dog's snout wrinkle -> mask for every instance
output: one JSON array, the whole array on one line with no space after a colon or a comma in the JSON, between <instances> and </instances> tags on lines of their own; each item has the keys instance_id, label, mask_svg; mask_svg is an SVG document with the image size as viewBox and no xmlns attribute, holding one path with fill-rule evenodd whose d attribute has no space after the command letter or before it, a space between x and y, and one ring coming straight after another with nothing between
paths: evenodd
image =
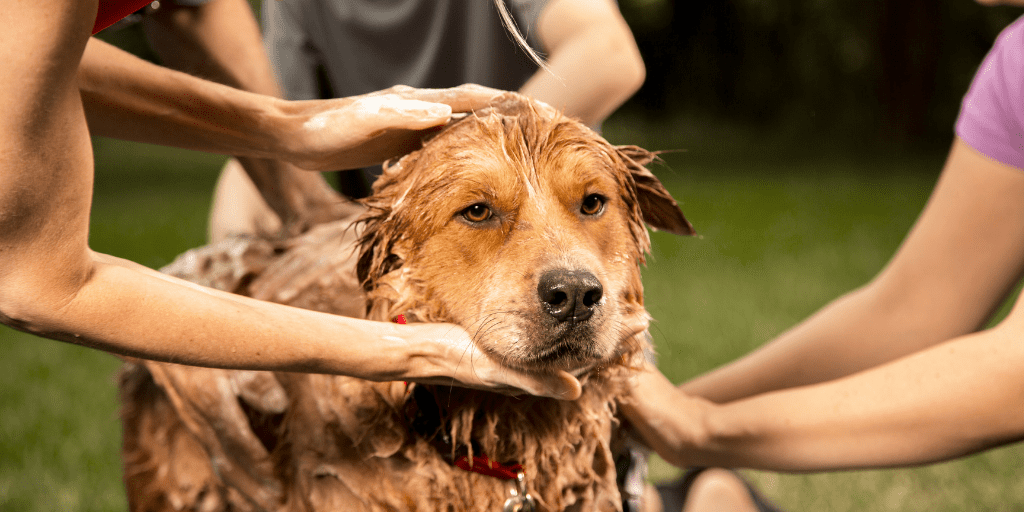
<instances>
[{"instance_id":1,"label":"dog's snout wrinkle","mask_svg":"<svg viewBox=\"0 0 1024 512\"><path fill-rule=\"evenodd\" d=\"M538 296L548 313L559 322L583 322L589 319L598 307L603 294L603 287L595 275L588 271L556 269L543 273L538 282Z\"/></svg>"}]
</instances>

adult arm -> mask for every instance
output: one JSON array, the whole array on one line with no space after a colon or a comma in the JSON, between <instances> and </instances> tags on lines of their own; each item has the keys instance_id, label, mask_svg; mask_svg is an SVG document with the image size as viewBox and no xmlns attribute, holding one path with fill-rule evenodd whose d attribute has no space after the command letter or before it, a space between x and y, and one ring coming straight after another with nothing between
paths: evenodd
<instances>
[{"instance_id":1,"label":"adult arm","mask_svg":"<svg viewBox=\"0 0 1024 512\"><path fill-rule=\"evenodd\" d=\"M645 79L645 67L632 34L613 0L552 0L543 9L538 20L537 33L547 57L548 71L541 69L521 88L520 92L543 101L592 126L598 125L639 89Z\"/></svg>"},{"instance_id":2,"label":"adult arm","mask_svg":"<svg viewBox=\"0 0 1024 512\"><path fill-rule=\"evenodd\" d=\"M389 379L458 382L472 386L497 387L511 386L537 393L576 397L580 385L566 375L532 377L498 366L474 350L464 330L448 325L401 326L349 319L259 301L201 288L129 262L90 251L87 240L92 186L92 155L77 74L97 7L96 1L43 0L21 3L0 13L5 28L0 37L0 132L0 322L43 336L143 358L214 367L338 373L376 380ZM207 118L188 121L204 125L211 145L228 145L245 138L217 137L217 123ZM162 89L172 97L153 99L156 104L186 106L177 89ZM164 76L187 91L201 87L182 78ZM172 118L189 119L189 109L184 109ZM216 109L241 106L228 100ZM221 92L225 99L236 93Z\"/></svg>"},{"instance_id":3,"label":"adult arm","mask_svg":"<svg viewBox=\"0 0 1024 512\"><path fill-rule=\"evenodd\" d=\"M183 6L166 1L160 9L145 17L143 23L148 39L165 66L239 89L273 97L281 97L281 92L262 44L260 30L247 0L213 0L196 6ZM242 223L244 231L253 231L257 224L269 232L279 230L282 218L290 232L303 231L313 224L345 217L361 210L333 190L319 174L306 172L284 161L242 156L224 168L225 179L241 179L238 163L251 180L239 194L246 200L256 204L249 209L259 208L259 213L248 218L215 205L211 213L211 236L220 239L228 232L241 230L237 226ZM236 178L229 173L239 173Z\"/></svg>"},{"instance_id":4,"label":"adult arm","mask_svg":"<svg viewBox=\"0 0 1024 512\"><path fill-rule=\"evenodd\" d=\"M1024 420L1017 406L1024 397L1024 343L1024 304L1019 301L1006 319L994 328L966 335L982 325L1020 274L1024 252L1024 207L1018 199L1024 191L1024 172L984 157L957 140L930 202L893 260L872 284L834 303L753 355L678 388L654 371L643 372L625 410L650 443L668 460L678 464L741 466L796 471L919 464L948 459L1024 438Z\"/></svg>"},{"instance_id":5,"label":"adult arm","mask_svg":"<svg viewBox=\"0 0 1024 512\"><path fill-rule=\"evenodd\" d=\"M1024 172L988 159L957 139L933 194L917 222L889 263L869 284L841 297L755 352L680 386L685 392L717 402L726 402L768 391L834 379L886 362L981 328L1011 290L1024 269L1024 201Z\"/></svg>"},{"instance_id":6,"label":"adult arm","mask_svg":"<svg viewBox=\"0 0 1024 512\"><path fill-rule=\"evenodd\" d=\"M769 393L726 404L716 404L686 395L655 370L642 373L633 392L633 402L623 406L624 412L658 454L674 465L742 467L787 471L811 471L917 465L946 460L1024 439L1024 421L1018 408L1024 397L1024 354L1022 312L1018 307L1011 317L996 328L958 338L864 372L826 383Z\"/></svg>"},{"instance_id":7,"label":"adult arm","mask_svg":"<svg viewBox=\"0 0 1024 512\"><path fill-rule=\"evenodd\" d=\"M280 158L306 169L327 170L371 165L418 147L422 136L449 121L451 113L485 107L497 91L477 86L433 90L398 87L357 97L292 102L239 90L148 63L92 37L87 45L77 77L91 132L98 135L225 154L265 158Z\"/></svg>"},{"instance_id":8,"label":"adult arm","mask_svg":"<svg viewBox=\"0 0 1024 512\"><path fill-rule=\"evenodd\" d=\"M281 92L264 49L259 26L247 0L211 0L197 5L180 5L172 1L162 3L160 8L144 17L142 24L151 46L165 66L199 77L248 91L281 98Z\"/></svg>"}]
</instances>

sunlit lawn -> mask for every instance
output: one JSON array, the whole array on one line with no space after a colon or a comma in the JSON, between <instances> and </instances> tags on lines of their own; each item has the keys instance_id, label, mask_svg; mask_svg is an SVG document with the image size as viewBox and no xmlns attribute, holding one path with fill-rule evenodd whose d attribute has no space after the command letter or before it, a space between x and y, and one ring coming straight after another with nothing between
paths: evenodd
<instances>
[{"instance_id":1,"label":"sunlit lawn","mask_svg":"<svg viewBox=\"0 0 1024 512\"><path fill-rule=\"evenodd\" d=\"M712 140L698 129L667 131L612 123L605 132L614 142L640 143L654 149L688 149L665 157L670 166L654 168L678 199L701 236L684 239L657 233L645 278L648 307L656 319L653 331L664 372L681 381L749 351L833 298L867 280L885 263L922 207L939 170L942 155L896 159L828 157L828 151L773 153L770 144L752 145L740 140ZM102 353L0 329L0 511L125 510L120 478L119 437L115 383L116 359ZM94 248L157 268L204 239L206 210L216 171L223 158L101 141L91 240ZM752 479L789 511L951 510L1012 510L1024 508L1024 449L1010 447L958 462L911 470L858 472L810 476L751 473ZM674 469L655 461L652 477L666 480L676 474Z\"/></svg>"}]
</instances>

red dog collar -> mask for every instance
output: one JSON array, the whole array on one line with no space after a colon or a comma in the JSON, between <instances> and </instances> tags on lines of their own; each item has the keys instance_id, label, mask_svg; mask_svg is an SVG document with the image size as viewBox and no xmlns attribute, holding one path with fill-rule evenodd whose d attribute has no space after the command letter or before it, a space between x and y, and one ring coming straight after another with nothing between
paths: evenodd
<instances>
[{"instance_id":1,"label":"red dog collar","mask_svg":"<svg viewBox=\"0 0 1024 512\"><path fill-rule=\"evenodd\" d=\"M533 512L536 507L535 499L526 491L524 468L520 463L502 463L494 461L485 455L474 456L460 455L453 461L449 459L449 463L463 470L472 472L510 482L511 486L509 490L510 496L504 504L504 512ZM429 421L432 425L425 430L441 431L440 419L436 417L435 410L433 421ZM399 314L391 320L399 324L408 324L404 315ZM443 447L442 454L452 448L450 440L446 443L442 441ZM413 423L415 427L419 421L418 417ZM425 438L429 439L432 434L426 434ZM407 391L411 384L406 382ZM442 438L448 437L442 434Z\"/></svg>"}]
</instances>

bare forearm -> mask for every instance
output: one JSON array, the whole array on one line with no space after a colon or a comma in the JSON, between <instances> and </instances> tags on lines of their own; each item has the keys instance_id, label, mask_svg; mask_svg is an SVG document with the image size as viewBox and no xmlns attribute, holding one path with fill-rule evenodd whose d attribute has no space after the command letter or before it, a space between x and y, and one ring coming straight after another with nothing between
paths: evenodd
<instances>
[{"instance_id":1,"label":"bare forearm","mask_svg":"<svg viewBox=\"0 0 1024 512\"><path fill-rule=\"evenodd\" d=\"M1015 285L1024 268L1024 204L1019 199L1024 192L1024 173L988 158L956 140L940 180L926 208L891 261L870 284L839 299L753 354L684 385L684 391L716 401L728 401L767 391L833 379L898 358L982 328Z\"/></svg>"},{"instance_id":2,"label":"bare forearm","mask_svg":"<svg viewBox=\"0 0 1024 512\"><path fill-rule=\"evenodd\" d=\"M237 159L245 171L246 177L255 185L265 203L282 223L285 228L292 232L301 232L318 223L343 217L346 212L356 211L358 207L333 190L320 173L315 173L303 170L280 160L241 157Z\"/></svg>"},{"instance_id":3,"label":"bare forearm","mask_svg":"<svg viewBox=\"0 0 1024 512\"><path fill-rule=\"evenodd\" d=\"M476 350L466 332L455 325L438 323L402 325L342 317L260 301L210 289L176 279L122 259L89 252L90 265L85 280L71 280L47 270L52 256L36 258L38 265L13 265L12 279L0 280L0 322L16 328L51 338L107 350L119 354L169 362L210 367L338 374L378 381L401 380L485 388L493 390L524 390L530 393L566 399L577 399L581 392L579 382L565 372L547 375L530 375L500 366Z\"/></svg>"},{"instance_id":4,"label":"bare forearm","mask_svg":"<svg viewBox=\"0 0 1024 512\"><path fill-rule=\"evenodd\" d=\"M450 120L452 113L473 110L488 105L499 91L477 86L465 86L449 89L416 89L398 86L362 96L319 101L288 101L238 90L147 63L92 37L76 75L91 134L239 156L281 159L308 170L338 170L376 164L418 148L424 136Z\"/></svg>"},{"instance_id":5,"label":"bare forearm","mask_svg":"<svg viewBox=\"0 0 1024 512\"><path fill-rule=\"evenodd\" d=\"M1024 358L1024 350L1009 329L995 329L952 341L881 367L829 383L766 394L718 406L683 394L665 380L645 375L635 395L645 397L625 409L655 449L670 462L679 465L707 465L793 471L809 471L915 465L953 458L1024 438L1024 422L1014 408L1024 397L1024 382L1018 369Z\"/></svg>"},{"instance_id":6,"label":"bare forearm","mask_svg":"<svg viewBox=\"0 0 1024 512\"><path fill-rule=\"evenodd\" d=\"M968 331L922 315L935 310L908 303L892 304L878 298L878 292L869 286L852 292L825 307L814 315L752 353L679 386L687 394L706 398L714 402L723 403L766 392L832 380L887 362Z\"/></svg>"},{"instance_id":7,"label":"bare forearm","mask_svg":"<svg viewBox=\"0 0 1024 512\"><path fill-rule=\"evenodd\" d=\"M247 0L214 0L198 6L179 6L168 3L144 19L144 25L151 44L165 66L236 88L269 96L280 97L281 93L268 58L263 48L260 30ZM330 188L322 176L302 170L283 161L242 156L238 158L244 170L274 214L294 232L320 220L337 217L338 204L345 201Z\"/></svg>"},{"instance_id":8,"label":"bare forearm","mask_svg":"<svg viewBox=\"0 0 1024 512\"><path fill-rule=\"evenodd\" d=\"M91 38L85 52L78 75L80 91L92 134L142 142L156 143L225 154L267 157L284 153L278 139L270 135L279 128L269 126L286 118L273 98L244 92L148 63L97 39Z\"/></svg>"},{"instance_id":9,"label":"bare forearm","mask_svg":"<svg viewBox=\"0 0 1024 512\"><path fill-rule=\"evenodd\" d=\"M1019 439L1024 432L1024 424L1014 409L1024 396L1024 384L1020 377L1021 349L1006 329L988 331L951 341L882 367L827 384L784 391L723 406L714 435L733 451L747 452L760 465L777 469L810 470L916 465L950 459ZM730 427L752 421L757 414L764 424L751 437Z\"/></svg>"},{"instance_id":10,"label":"bare forearm","mask_svg":"<svg viewBox=\"0 0 1024 512\"><path fill-rule=\"evenodd\" d=\"M44 306L36 309L26 305L12 326L44 336L94 347L120 354L177 363L211 367L337 373L378 380L393 378L410 372L409 363L417 356L402 326L345 318L268 303L204 288L163 275L125 260L93 253L94 264L87 280L66 300L51 301L39 292L67 288L42 281L26 283ZM60 308L48 307L50 303L63 303Z\"/></svg>"},{"instance_id":11,"label":"bare forearm","mask_svg":"<svg viewBox=\"0 0 1024 512\"><path fill-rule=\"evenodd\" d=\"M594 31L595 39L583 38L568 44L563 53L553 54L548 62L550 72L540 70L519 90L524 94L540 100L562 110L568 115L578 118L586 124L596 126L602 122L638 90L643 81L644 73L642 62L623 55L618 48L609 48L609 41L600 36L600 31ZM599 54L608 49L611 53Z\"/></svg>"}]
</instances>

